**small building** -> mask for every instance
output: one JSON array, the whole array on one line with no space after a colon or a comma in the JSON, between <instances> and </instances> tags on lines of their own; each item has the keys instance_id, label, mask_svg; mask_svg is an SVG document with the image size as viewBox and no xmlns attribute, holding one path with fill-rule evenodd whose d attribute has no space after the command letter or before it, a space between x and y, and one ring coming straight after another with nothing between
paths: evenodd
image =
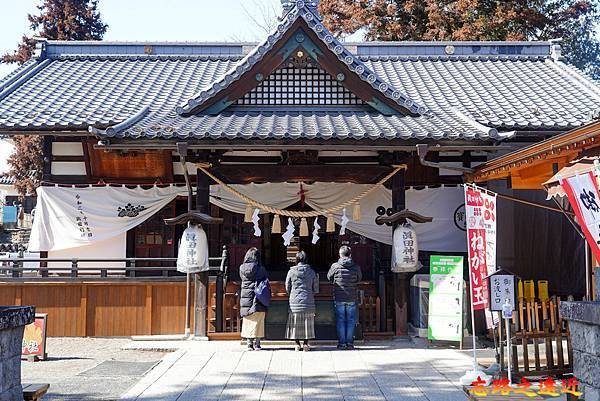
<instances>
[{"instance_id":1,"label":"small building","mask_svg":"<svg viewBox=\"0 0 600 401\"><path fill-rule=\"evenodd\" d=\"M108 238L92 233L80 219L83 239L71 242L77 247L63 247L68 236L61 224L46 224L43 241L37 230L34 249L51 258L102 258L127 262L126 258L175 258L182 229L165 225L163 221L187 211L186 176L197 187L196 208L225 221L207 229L211 256L220 256L223 245L229 250L227 295L235 296L238 266L249 246L260 247L275 288L279 288L296 250L305 249L322 280L340 245L349 243L366 279L361 287L372 321L362 323L376 332L407 334L409 274L390 274L392 227L375 223L376 217L407 209L433 218L433 222L416 226L425 273L430 253L466 254L464 223L463 173L495 156L584 125L600 107L600 90L595 82L562 61L559 42L340 42L323 24L315 1L285 1L283 14L277 28L260 43L135 43L39 41L34 58L0 82L0 135L43 135L45 159L43 197L61 192L65 198L87 186L99 194L88 207L120 209L135 224ZM118 328L98 328L99 308L85 327L74 330L57 326L53 335L116 335L173 333L174 325L163 320L180 305L181 295L152 289L113 300L113 304L142 308L144 294L150 294L152 311L137 325ZM375 186L374 190L346 208L347 232L339 233L344 211L338 209L330 214L338 226L330 231L324 216L307 218L310 231L317 230L318 240L301 233L302 218L291 221L297 227L288 247L273 225L274 213L262 213L259 219L260 236L245 217L249 205L225 187L280 210L303 212L331 209ZM144 221L134 220L141 210L127 191L167 201ZM235 320L235 301L226 301L229 319ZM331 292L325 284L320 299L329 303ZM73 303L86 291L69 289ZM164 277L162 283L179 282L180 277ZM358 203L361 209L355 220L351 216ZM108 199L122 199L124 204L110 203ZM38 209L39 222L48 217ZM140 285L151 285L139 278Z\"/></svg>"}]
</instances>

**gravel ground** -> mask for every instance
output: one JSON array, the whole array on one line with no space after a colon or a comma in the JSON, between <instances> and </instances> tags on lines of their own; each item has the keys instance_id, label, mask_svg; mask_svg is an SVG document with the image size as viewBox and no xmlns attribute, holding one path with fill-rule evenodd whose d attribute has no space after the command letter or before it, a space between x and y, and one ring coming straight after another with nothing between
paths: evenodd
<instances>
[{"instance_id":1,"label":"gravel ground","mask_svg":"<svg viewBox=\"0 0 600 401\"><path fill-rule=\"evenodd\" d=\"M43 399L44 401L73 400L116 400L139 380L145 372L151 368L164 356L166 352L132 350L121 348L132 342L128 338L47 338L48 360L36 362L22 361L22 383L50 383L50 391Z\"/></svg>"}]
</instances>

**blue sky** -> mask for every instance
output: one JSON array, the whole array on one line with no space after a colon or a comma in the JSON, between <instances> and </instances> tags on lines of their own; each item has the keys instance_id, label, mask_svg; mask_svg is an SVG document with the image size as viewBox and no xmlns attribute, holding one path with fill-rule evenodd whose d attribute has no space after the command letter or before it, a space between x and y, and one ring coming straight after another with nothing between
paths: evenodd
<instances>
[{"instance_id":1,"label":"blue sky","mask_svg":"<svg viewBox=\"0 0 600 401\"><path fill-rule=\"evenodd\" d=\"M262 10L280 12L280 0L99 0L99 6L103 21L109 25L104 40L129 41L227 41L242 40L255 41L264 36L261 28L254 23L247 13L262 21ZM31 34L27 20L27 13L37 13L36 5L40 4L42 0L0 0L0 53L3 54L14 49L24 33ZM15 67L0 64L0 77L5 75Z\"/></svg>"},{"instance_id":2,"label":"blue sky","mask_svg":"<svg viewBox=\"0 0 600 401\"><path fill-rule=\"evenodd\" d=\"M280 13L280 0L100 0L99 5L102 18L109 26L104 40L127 41L233 41L237 40L256 41L264 36L262 29L248 17L248 13L258 21L263 21L263 13ZM23 34L31 34L27 20L27 13L37 13L36 5L40 4L42 0L0 0L0 54L14 50L19 42ZM0 173L7 171L6 160L11 151L11 146L0 141ZM14 69L15 65L0 64L0 77L4 76Z\"/></svg>"}]
</instances>

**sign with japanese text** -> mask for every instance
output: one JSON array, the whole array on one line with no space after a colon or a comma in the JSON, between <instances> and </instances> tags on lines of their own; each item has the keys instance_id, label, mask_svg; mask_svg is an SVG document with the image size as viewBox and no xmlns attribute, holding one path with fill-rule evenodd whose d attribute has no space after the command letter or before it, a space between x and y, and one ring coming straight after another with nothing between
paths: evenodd
<instances>
[{"instance_id":1,"label":"sign with japanese text","mask_svg":"<svg viewBox=\"0 0 600 401\"><path fill-rule=\"evenodd\" d=\"M206 234L200 225L191 225L184 230L181 241L178 253L177 266L177 271L184 273L197 273L209 270L208 244Z\"/></svg>"},{"instance_id":2,"label":"sign with japanese text","mask_svg":"<svg viewBox=\"0 0 600 401\"><path fill-rule=\"evenodd\" d=\"M442 256L432 255L430 258L430 277L429 300L428 327L428 340L462 341L463 294L463 257L459 256Z\"/></svg>"},{"instance_id":3,"label":"sign with japanese text","mask_svg":"<svg viewBox=\"0 0 600 401\"><path fill-rule=\"evenodd\" d=\"M481 191L469 186L465 186L465 206L467 226L467 239L469 263L469 273L470 279L473 310L478 310L485 309L488 302L487 285L484 279L488 273L487 261L488 259L487 253L486 228L484 215L486 210L485 205L485 200Z\"/></svg>"},{"instance_id":4,"label":"sign with japanese text","mask_svg":"<svg viewBox=\"0 0 600 401\"><path fill-rule=\"evenodd\" d=\"M25 326L22 343L22 356L36 356L42 359L46 359L46 348L47 326L47 314L43 313L35 314L35 319L33 323Z\"/></svg>"},{"instance_id":5,"label":"sign with japanese text","mask_svg":"<svg viewBox=\"0 0 600 401\"><path fill-rule=\"evenodd\" d=\"M588 173L572 177L560 181L568 197L570 203L576 215L578 221L584 232L587 241L596 259L600 261L600 194L596 182L596 178L593 172Z\"/></svg>"},{"instance_id":6,"label":"sign with japanese text","mask_svg":"<svg viewBox=\"0 0 600 401\"><path fill-rule=\"evenodd\" d=\"M497 274L489 277L490 293L490 311L502 311L504 303L508 300L509 304L512 306L512 310L515 310L516 303L515 288L515 282L514 275Z\"/></svg>"},{"instance_id":7,"label":"sign with japanese text","mask_svg":"<svg viewBox=\"0 0 600 401\"><path fill-rule=\"evenodd\" d=\"M485 228L486 256L486 263L487 271L486 276L493 274L496 270L496 225L497 227L496 218L496 202L497 198L495 193L493 194L481 192L481 196L483 200L483 223Z\"/></svg>"},{"instance_id":8,"label":"sign with japanese text","mask_svg":"<svg viewBox=\"0 0 600 401\"><path fill-rule=\"evenodd\" d=\"M409 224L407 223L397 226L393 233L392 264L391 271L397 273L414 272L419 270L420 266L418 258L419 251L418 246L416 230Z\"/></svg>"}]
</instances>

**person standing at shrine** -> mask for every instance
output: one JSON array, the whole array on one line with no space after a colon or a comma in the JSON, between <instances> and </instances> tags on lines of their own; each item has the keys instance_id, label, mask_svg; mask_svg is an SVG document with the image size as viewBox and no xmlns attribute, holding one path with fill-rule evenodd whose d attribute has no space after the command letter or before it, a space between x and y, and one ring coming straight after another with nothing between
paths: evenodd
<instances>
[{"instance_id":1,"label":"person standing at shrine","mask_svg":"<svg viewBox=\"0 0 600 401\"><path fill-rule=\"evenodd\" d=\"M241 280L240 307L240 314L242 318L242 324L241 337L247 339L247 347L249 351L258 350L262 350L260 342L265 335L265 319L268 306L260 302L257 296L257 290L259 283L268 280L268 275L266 270L260 260L260 253L258 249L254 247L248 250L244 258L244 262L240 265L239 272Z\"/></svg>"},{"instance_id":2,"label":"person standing at shrine","mask_svg":"<svg viewBox=\"0 0 600 401\"><path fill-rule=\"evenodd\" d=\"M357 316L358 284L362 279L362 275L360 267L353 262L351 255L351 248L343 244L339 250L339 260L332 265L327 275L328 280L334 284L334 294L336 321L336 326L338 338L337 349L354 349L354 330Z\"/></svg>"},{"instance_id":3,"label":"person standing at shrine","mask_svg":"<svg viewBox=\"0 0 600 401\"><path fill-rule=\"evenodd\" d=\"M285 285L286 291L289 296L289 311L286 329L286 338L295 340L297 351L310 351L309 339L310 340L315 338L314 322L316 310L314 296L319 290L319 277L307 262L307 254L303 251L299 251L296 255L296 265L291 267L287 274Z\"/></svg>"}]
</instances>

